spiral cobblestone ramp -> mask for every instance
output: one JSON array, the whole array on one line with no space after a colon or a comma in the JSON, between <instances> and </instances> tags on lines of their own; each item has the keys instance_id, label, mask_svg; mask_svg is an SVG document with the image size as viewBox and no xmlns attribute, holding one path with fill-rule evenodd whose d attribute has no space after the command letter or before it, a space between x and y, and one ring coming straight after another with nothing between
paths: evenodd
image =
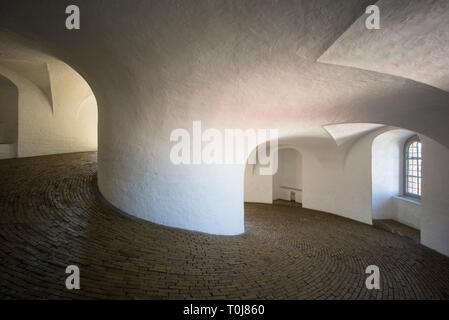
<instances>
[{"instance_id":1,"label":"spiral cobblestone ramp","mask_svg":"<svg viewBox=\"0 0 449 320\"><path fill-rule=\"evenodd\" d=\"M334 215L293 206L252 204L245 204L245 233L239 236L217 236L165 227L123 214L104 204L96 190L96 153L77 153L0 161L0 278L0 298L7 299L449 299L449 258L418 244L410 239ZM65 286L65 267L72 264L79 265L81 276L81 290L67 290ZM381 273L381 290L368 290L365 286L365 270L368 265L378 265Z\"/></svg>"}]
</instances>

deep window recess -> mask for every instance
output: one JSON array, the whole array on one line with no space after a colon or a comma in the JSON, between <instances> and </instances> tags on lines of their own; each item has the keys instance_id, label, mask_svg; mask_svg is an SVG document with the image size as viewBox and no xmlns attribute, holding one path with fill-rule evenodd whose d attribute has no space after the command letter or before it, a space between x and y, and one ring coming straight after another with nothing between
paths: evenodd
<instances>
[{"instance_id":1,"label":"deep window recess","mask_svg":"<svg viewBox=\"0 0 449 320\"><path fill-rule=\"evenodd\" d=\"M405 168L404 173L404 195L420 199L421 198L422 180L422 176L421 172L422 168L422 145L417 136L414 136L407 140L405 145L404 164Z\"/></svg>"}]
</instances>

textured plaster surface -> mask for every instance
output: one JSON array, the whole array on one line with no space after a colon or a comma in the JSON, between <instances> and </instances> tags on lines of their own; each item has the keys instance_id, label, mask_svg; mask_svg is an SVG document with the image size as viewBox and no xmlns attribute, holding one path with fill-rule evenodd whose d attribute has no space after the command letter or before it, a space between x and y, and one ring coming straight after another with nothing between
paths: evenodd
<instances>
[{"instance_id":1,"label":"textured plaster surface","mask_svg":"<svg viewBox=\"0 0 449 320\"><path fill-rule=\"evenodd\" d=\"M421 243L449 257L449 189L446 184L449 178L449 172L446 167L449 162L449 150L440 144L424 136L420 136L423 146L423 172L422 208L421 225Z\"/></svg>"},{"instance_id":2,"label":"textured plaster surface","mask_svg":"<svg viewBox=\"0 0 449 320\"><path fill-rule=\"evenodd\" d=\"M399 76L428 84L449 92L449 57L448 53L449 31L449 2L445 0L381 0L376 3L380 10L380 30L367 30L365 26L366 15L362 15L351 27L347 29L335 43L320 57L318 61L328 63L369 70Z\"/></svg>"}]
</instances>

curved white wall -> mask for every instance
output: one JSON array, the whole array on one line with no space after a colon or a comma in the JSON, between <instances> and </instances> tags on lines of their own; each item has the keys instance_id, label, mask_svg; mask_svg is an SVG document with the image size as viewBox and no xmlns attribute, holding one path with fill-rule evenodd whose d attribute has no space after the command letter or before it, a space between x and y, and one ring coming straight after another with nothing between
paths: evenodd
<instances>
[{"instance_id":1,"label":"curved white wall","mask_svg":"<svg viewBox=\"0 0 449 320\"><path fill-rule=\"evenodd\" d=\"M273 185L273 175L260 175L260 169L261 165L259 161L255 164L246 164L245 170L244 185L244 202L263 203L272 203ZM254 149L250 157L254 157L254 155L257 151L257 149Z\"/></svg>"},{"instance_id":2,"label":"curved white wall","mask_svg":"<svg viewBox=\"0 0 449 320\"><path fill-rule=\"evenodd\" d=\"M401 164L403 157L401 151L404 148L401 148L403 137L400 135L401 131L395 134L396 130L381 134L374 139L372 149L372 183L373 219L392 219L394 216L394 205L392 197L400 195L401 178L403 172ZM405 133L406 136L411 134Z\"/></svg>"},{"instance_id":3,"label":"curved white wall","mask_svg":"<svg viewBox=\"0 0 449 320\"><path fill-rule=\"evenodd\" d=\"M303 207L332 213L368 224L372 224L371 211L371 146L372 140L377 133L373 131L368 131L361 135L356 135L339 145L328 135L323 137L319 143L315 142L314 144L305 143L301 146L303 162Z\"/></svg>"},{"instance_id":4,"label":"curved white wall","mask_svg":"<svg viewBox=\"0 0 449 320\"><path fill-rule=\"evenodd\" d=\"M422 176L423 174L422 197L421 238L421 243L449 257L449 187L448 189L449 173L448 167L449 159L449 149L427 137L420 135L422 145L423 161Z\"/></svg>"}]
</instances>

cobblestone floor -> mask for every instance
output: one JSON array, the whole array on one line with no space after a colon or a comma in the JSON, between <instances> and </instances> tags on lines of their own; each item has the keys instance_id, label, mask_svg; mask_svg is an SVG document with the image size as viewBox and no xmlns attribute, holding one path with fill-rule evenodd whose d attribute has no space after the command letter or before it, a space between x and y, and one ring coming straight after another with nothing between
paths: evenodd
<instances>
[{"instance_id":1,"label":"cobblestone floor","mask_svg":"<svg viewBox=\"0 0 449 320\"><path fill-rule=\"evenodd\" d=\"M115 212L103 206L97 198L95 189L96 153L72 154L0 161L0 298L53 299L79 298L90 299L106 298L121 299L176 299L180 298L207 299L225 298L308 299L449 299L449 259L404 237L336 216L295 206L251 204L245 205L245 234L233 237L215 236L164 227ZM65 267L70 264L79 265L81 273L81 289L70 291L65 288ZM379 266L381 273L381 290L370 290L365 289L365 268L372 264Z\"/></svg>"}]
</instances>

